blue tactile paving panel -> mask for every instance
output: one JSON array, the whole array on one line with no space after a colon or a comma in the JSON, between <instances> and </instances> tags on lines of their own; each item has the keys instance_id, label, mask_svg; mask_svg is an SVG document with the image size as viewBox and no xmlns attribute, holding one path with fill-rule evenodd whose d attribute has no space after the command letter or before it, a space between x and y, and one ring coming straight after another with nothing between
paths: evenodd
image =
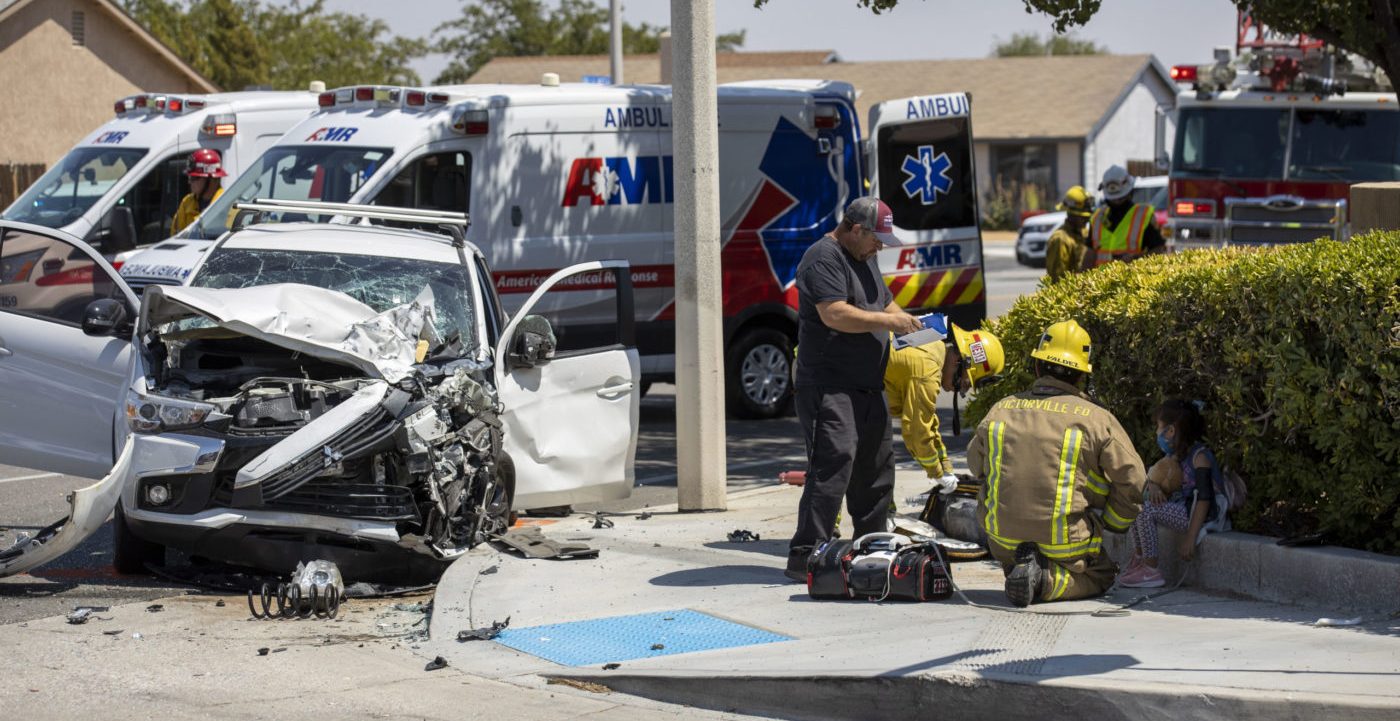
<instances>
[{"instance_id":1,"label":"blue tactile paving panel","mask_svg":"<svg viewBox=\"0 0 1400 721\"><path fill-rule=\"evenodd\" d=\"M566 666L583 666L792 640L788 637L689 610L676 610L505 630L493 640L508 647Z\"/></svg>"}]
</instances>

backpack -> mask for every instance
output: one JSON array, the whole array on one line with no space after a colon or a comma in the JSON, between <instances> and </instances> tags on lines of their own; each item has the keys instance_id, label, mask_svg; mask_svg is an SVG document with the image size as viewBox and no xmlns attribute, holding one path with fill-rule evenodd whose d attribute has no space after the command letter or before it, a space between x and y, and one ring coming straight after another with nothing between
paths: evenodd
<instances>
[{"instance_id":1,"label":"backpack","mask_svg":"<svg viewBox=\"0 0 1400 721\"><path fill-rule=\"evenodd\" d=\"M1229 467L1222 467L1220 488L1219 486L1218 491L1222 492L1226 500L1222 505L1229 511L1237 511L1244 507L1247 501L1247 487L1245 482L1239 474Z\"/></svg>"}]
</instances>

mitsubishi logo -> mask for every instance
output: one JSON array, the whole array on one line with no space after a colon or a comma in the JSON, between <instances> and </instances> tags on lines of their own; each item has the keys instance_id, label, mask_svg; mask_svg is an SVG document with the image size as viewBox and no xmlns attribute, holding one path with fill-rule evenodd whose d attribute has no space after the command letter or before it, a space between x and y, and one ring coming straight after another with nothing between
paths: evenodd
<instances>
[{"instance_id":1,"label":"mitsubishi logo","mask_svg":"<svg viewBox=\"0 0 1400 721\"><path fill-rule=\"evenodd\" d=\"M331 446L327 445L322 448L323 462L323 467L329 467L339 462L343 459L343 455L335 450Z\"/></svg>"},{"instance_id":2,"label":"mitsubishi logo","mask_svg":"<svg viewBox=\"0 0 1400 721\"><path fill-rule=\"evenodd\" d=\"M953 182L948 173L952 165L945 152L934 156L934 148L931 144L917 147L917 155L909 155L905 157L900 170L907 176L902 186L907 197L913 199L917 196L922 205L931 205L936 202L938 193L947 194L951 189Z\"/></svg>"}]
</instances>

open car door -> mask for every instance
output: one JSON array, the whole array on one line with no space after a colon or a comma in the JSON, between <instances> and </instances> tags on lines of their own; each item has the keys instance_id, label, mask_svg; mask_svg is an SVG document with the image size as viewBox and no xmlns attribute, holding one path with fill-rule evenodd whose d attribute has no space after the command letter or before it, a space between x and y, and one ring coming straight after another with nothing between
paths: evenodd
<instances>
[{"instance_id":1,"label":"open car door","mask_svg":"<svg viewBox=\"0 0 1400 721\"><path fill-rule=\"evenodd\" d=\"M506 325L496 350L495 379L503 407L504 445L515 466L514 508L524 509L611 500L630 496L635 474L634 466L639 424L640 364L634 336L634 316L630 270L625 260L587 262L557 271L540 285Z\"/></svg>"},{"instance_id":2,"label":"open car door","mask_svg":"<svg viewBox=\"0 0 1400 721\"><path fill-rule=\"evenodd\" d=\"M90 336L82 329L90 302L107 299L121 305L127 319L135 319L138 301L110 264L92 248L66 233L38 226L0 221L0 457L5 463L54 472L105 479L69 495L70 514L30 536L22 533L11 545L0 549L0 577L21 573L65 554L102 526L117 503L131 457L131 444L115 411L123 401L131 353L129 331ZM120 455L115 448L119 436L125 440Z\"/></svg>"},{"instance_id":3,"label":"open car door","mask_svg":"<svg viewBox=\"0 0 1400 721\"><path fill-rule=\"evenodd\" d=\"M124 304L127 319L135 319L140 302L110 264L91 247L63 231L0 220L0 457L6 464L100 479L112 467L115 457L117 409L124 396L131 351L130 337L88 336L82 328L86 308L93 300L112 299Z\"/></svg>"},{"instance_id":4,"label":"open car door","mask_svg":"<svg viewBox=\"0 0 1400 721\"><path fill-rule=\"evenodd\" d=\"M872 191L893 210L894 231L905 244L879 253L878 265L897 302L912 313L942 311L963 327L976 328L986 316L986 304L969 98L964 92L890 100L871 107L869 124Z\"/></svg>"}]
</instances>

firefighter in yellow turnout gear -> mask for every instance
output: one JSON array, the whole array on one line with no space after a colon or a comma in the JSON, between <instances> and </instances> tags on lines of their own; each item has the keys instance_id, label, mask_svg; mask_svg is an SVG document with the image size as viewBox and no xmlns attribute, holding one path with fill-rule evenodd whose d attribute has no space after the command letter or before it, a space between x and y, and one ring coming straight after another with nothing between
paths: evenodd
<instances>
[{"instance_id":1,"label":"firefighter in yellow turnout gear","mask_svg":"<svg viewBox=\"0 0 1400 721\"><path fill-rule=\"evenodd\" d=\"M948 493L957 488L958 481L940 432L936 403L939 390L965 393L983 379L1001 373L1004 358L1000 341L990 332L979 330L968 332L940 317L937 322L939 332L944 332L947 342L935 342L892 350L885 372L884 383L890 415L900 417L902 438L907 449L924 470L928 477L938 483L942 492Z\"/></svg>"},{"instance_id":2,"label":"firefighter in yellow turnout gear","mask_svg":"<svg viewBox=\"0 0 1400 721\"><path fill-rule=\"evenodd\" d=\"M978 518L988 535L989 549L1006 571L1006 597L1021 608L1031 603L1079 599L1099 595L1111 587L1118 569L1102 549L1102 532L1126 532L1140 510L1145 478L1144 464L1119 422L1110 412L1090 400L1081 388L1091 371L1089 334L1072 320L1049 326L1032 356L1037 378L1030 390L1000 400L979 425L966 453L971 471L985 480L979 501Z\"/></svg>"}]
</instances>

